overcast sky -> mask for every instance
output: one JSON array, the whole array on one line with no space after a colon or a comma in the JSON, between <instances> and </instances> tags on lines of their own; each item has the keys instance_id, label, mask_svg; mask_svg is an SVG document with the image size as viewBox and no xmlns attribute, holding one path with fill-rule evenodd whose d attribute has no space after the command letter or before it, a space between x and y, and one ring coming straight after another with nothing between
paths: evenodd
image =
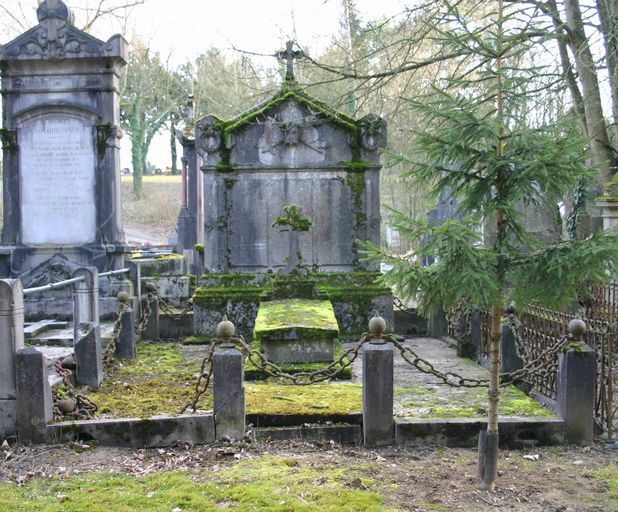
<instances>
[{"instance_id":1,"label":"overcast sky","mask_svg":"<svg viewBox=\"0 0 618 512\"><path fill-rule=\"evenodd\" d=\"M287 39L294 39L305 49L316 56L325 48L340 29L343 9L341 0L145 0L144 4L131 9L127 18L126 32L129 39L132 34L137 34L174 66L193 59L213 46L234 53L233 49L269 55L284 47ZM361 19L368 21L394 15L403 11L406 5L414 4L416 0L355 0ZM38 0L0 0L2 4L29 28L37 23L35 11ZM169 166L168 135L155 138L148 160L161 167ZM4 44L19 34L22 30L20 26L4 14L0 28L0 44ZM92 34L104 40L123 29L119 24L108 20L95 23ZM77 18L76 25L83 25L80 8L96 6L100 0L64 0L67 5L73 8ZM125 136L122 140L122 166L130 166L130 142ZM272 57L266 57L257 61L266 66L277 65Z\"/></svg>"},{"instance_id":2,"label":"overcast sky","mask_svg":"<svg viewBox=\"0 0 618 512\"><path fill-rule=\"evenodd\" d=\"M307 50L316 54L325 48L339 30L342 13L341 0L155 0L146 0L144 5L133 9L130 16L130 30L147 40L152 48L176 65L193 59L210 47L226 49L234 54L234 48L255 53L272 55L277 49L283 48L287 39L295 39ZM405 9L405 5L413 3L394 0L356 0L361 18L367 21L397 14ZM155 139L149 153L149 161L160 167L169 166L168 135L163 135ZM131 166L128 139L123 138L122 166ZM274 58L257 59L264 65L275 65ZM101 24L98 30L112 30L112 27ZM96 34L106 39L110 34L102 34Z\"/></svg>"}]
</instances>

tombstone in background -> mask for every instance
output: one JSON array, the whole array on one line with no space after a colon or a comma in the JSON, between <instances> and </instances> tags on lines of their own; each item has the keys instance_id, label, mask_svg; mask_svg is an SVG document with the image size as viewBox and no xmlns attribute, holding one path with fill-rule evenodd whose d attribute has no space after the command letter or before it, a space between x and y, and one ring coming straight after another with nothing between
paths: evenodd
<instances>
[{"instance_id":1,"label":"tombstone in background","mask_svg":"<svg viewBox=\"0 0 618 512\"><path fill-rule=\"evenodd\" d=\"M2 136L4 172L4 211L1 276L16 277L52 262L57 266L59 255L77 266L95 266L100 271L119 267L128 248L125 243L120 211L119 126L119 73L126 63L127 42L118 34L105 43L75 28L69 8L60 0L44 0L36 10L39 24L0 48L3 112Z\"/></svg>"}]
</instances>

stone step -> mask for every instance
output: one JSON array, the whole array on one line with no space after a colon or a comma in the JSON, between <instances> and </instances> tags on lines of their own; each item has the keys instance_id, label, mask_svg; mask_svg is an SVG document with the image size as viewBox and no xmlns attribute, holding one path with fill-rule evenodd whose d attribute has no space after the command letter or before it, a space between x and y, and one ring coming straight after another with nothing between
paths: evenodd
<instances>
[{"instance_id":1,"label":"stone step","mask_svg":"<svg viewBox=\"0 0 618 512\"><path fill-rule=\"evenodd\" d=\"M39 334L47 330L52 329L64 329L68 327L68 322L64 321L59 321L51 319L47 319L32 323L27 323L24 328L24 338L27 339L34 338Z\"/></svg>"}]
</instances>

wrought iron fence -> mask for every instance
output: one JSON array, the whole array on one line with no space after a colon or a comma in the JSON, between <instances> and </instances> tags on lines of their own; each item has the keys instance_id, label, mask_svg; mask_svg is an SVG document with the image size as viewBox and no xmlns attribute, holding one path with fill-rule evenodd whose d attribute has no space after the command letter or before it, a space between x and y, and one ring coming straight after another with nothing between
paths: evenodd
<instances>
[{"instance_id":1,"label":"wrought iron fence","mask_svg":"<svg viewBox=\"0 0 618 512\"><path fill-rule=\"evenodd\" d=\"M583 319L587 326L585 342L597 351L597 380L595 404L595 419L611 436L614 411L613 407L614 377L616 363L614 350L618 348L618 285L614 284L608 286L592 288L589 295L581 299ZM568 313L530 305L525 311L520 312L519 317L522 323L522 341L527 359L533 360L559 340L566 334L569 322L578 316ZM555 366L551 371L535 374L527 378L533 390L551 399L556 399L556 371ZM480 311L480 337L479 358L488 358L491 333L491 314L486 311Z\"/></svg>"}]
</instances>

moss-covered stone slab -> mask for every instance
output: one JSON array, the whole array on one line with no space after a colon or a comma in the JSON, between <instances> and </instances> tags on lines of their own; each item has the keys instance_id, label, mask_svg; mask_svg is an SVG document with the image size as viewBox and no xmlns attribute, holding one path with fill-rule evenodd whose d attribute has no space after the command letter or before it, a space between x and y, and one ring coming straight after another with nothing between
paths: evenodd
<instances>
[{"instance_id":1,"label":"moss-covered stone slab","mask_svg":"<svg viewBox=\"0 0 618 512\"><path fill-rule=\"evenodd\" d=\"M326 300L295 299L262 302L258 311L254 331L254 338L259 342L266 357L271 361L277 363L299 363L325 361L332 361L334 353L334 339L339 335L339 329L332 304Z\"/></svg>"}]
</instances>

